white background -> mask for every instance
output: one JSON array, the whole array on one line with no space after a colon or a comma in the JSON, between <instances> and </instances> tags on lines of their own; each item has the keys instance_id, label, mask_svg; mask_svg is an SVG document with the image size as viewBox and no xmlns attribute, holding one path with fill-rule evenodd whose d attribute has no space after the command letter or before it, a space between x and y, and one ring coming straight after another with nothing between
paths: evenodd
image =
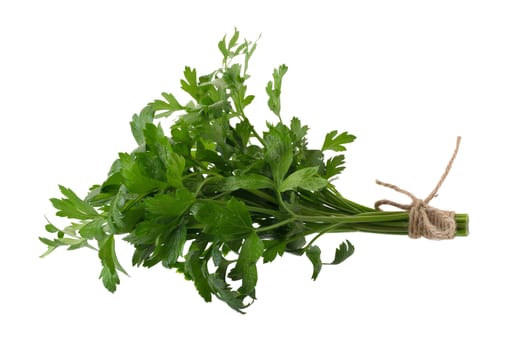
<instances>
[{"instance_id":1,"label":"white background","mask_svg":"<svg viewBox=\"0 0 525 350\"><path fill-rule=\"evenodd\" d=\"M257 1L2 1L0 3L0 146L2 197L0 267L0 349L121 349L170 348L265 349L341 347L359 349L525 349L525 322L523 181L525 90L525 10L521 1ZM191 284L177 274L159 267L149 270L130 267L130 247L118 241L121 259L132 278L123 277L119 290L112 296L98 282L99 264L94 251L56 252L43 260L37 257L46 249L36 238L44 234L45 215L55 215L48 198L59 195L57 184L67 185L84 196L91 184L101 182L117 153L135 147L128 125L131 115L166 90L185 100L178 83L187 64L206 74L221 63L216 43L236 26L250 40L263 33L251 65L250 92L258 96L248 111L259 126L273 117L267 110L264 89L274 67L284 62L290 67L283 86L283 116L298 116L311 127L310 145L318 148L325 133L334 129L345 130L358 136L347 152L348 169L336 184L346 196L367 206L384 197L402 201L406 198L374 184L375 178L395 183L423 197L433 188L453 150L456 134L464 137L455 165L433 205L471 214L470 237L438 242L358 233L333 235L319 241L328 261L341 239L349 238L356 247L356 254L342 265L324 268L317 282L310 281L311 265L305 257L287 256L260 267L258 299L243 317L219 302L203 303Z\"/></svg>"}]
</instances>

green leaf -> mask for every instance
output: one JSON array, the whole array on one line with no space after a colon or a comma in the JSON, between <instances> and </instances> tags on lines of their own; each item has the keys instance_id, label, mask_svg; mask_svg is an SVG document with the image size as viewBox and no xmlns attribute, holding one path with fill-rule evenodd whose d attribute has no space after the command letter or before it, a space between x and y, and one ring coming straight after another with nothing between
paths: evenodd
<instances>
[{"instance_id":1,"label":"green leaf","mask_svg":"<svg viewBox=\"0 0 525 350\"><path fill-rule=\"evenodd\" d=\"M194 282L195 287L203 299L207 302L211 302L212 298L212 291L209 284L208 279L207 260L203 259L200 257L206 245L206 241L194 241L190 247L185 259L185 269L186 273Z\"/></svg>"},{"instance_id":2,"label":"green leaf","mask_svg":"<svg viewBox=\"0 0 525 350\"><path fill-rule=\"evenodd\" d=\"M183 110L184 108L177 100L174 96L173 94L164 92L161 95L164 97L173 111L179 110Z\"/></svg>"},{"instance_id":3,"label":"green leaf","mask_svg":"<svg viewBox=\"0 0 525 350\"><path fill-rule=\"evenodd\" d=\"M347 133L346 131L342 133L338 134L336 130L329 132L326 136L323 144L322 151L331 150L339 152L346 151L346 147L343 145L354 141L356 137Z\"/></svg>"},{"instance_id":4,"label":"green leaf","mask_svg":"<svg viewBox=\"0 0 525 350\"><path fill-rule=\"evenodd\" d=\"M229 55L229 51L226 45L226 35L225 35L222 40L218 43L218 47L223 56L223 63L225 66Z\"/></svg>"},{"instance_id":5,"label":"green leaf","mask_svg":"<svg viewBox=\"0 0 525 350\"><path fill-rule=\"evenodd\" d=\"M336 250L334 260L330 263L328 264L332 265L336 265L341 263L344 261L354 253L354 246L347 240L344 241L346 242L341 243L339 247Z\"/></svg>"},{"instance_id":6,"label":"green leaf","mask_svg":"<svg viewBox=\"0 0 525 350\"><path fill-rule=\"evenodd\" d=\"M103 238L105 234L103 226L106 224L106 220L103 218L98 218L88 222L80 228L78 232L80 236L86 239L95 239L99 240Z\"/></svg>"},{"instance_id":7,"label":"green leaf","mask_svg":"<svg viewBox=\"0 0 525 350\"><path fill-rule=\"evenodd\" d=\"M181 80L181 88L197 100L199 100L199 93L196 70L186 66L184 72L184 76L186 80Z\"/></svg>"},{"instance_id":8,"label":"green leaf","mask_svg":"<svg viewBox=\"0 0 525 350\"><path fill-rule=\"evenodd\" d=\"M265 245L265 250L263 254L263 263L273 262L272 261L278 256L276 255L283 256L286 249L287 244L286 241L272 240L264 240L263 242Z\"/></svg>"},{"instance_id":9,"label":"green leaf","mask_svg":"<svg viewBox=\"0 0 525 350\"><path fill-rule=\"evenodd\" d=\"M312 262L313 268L312 280L316 280L321 270L323 263L322 265L321 256L321 251L319 247L317 246L310 246L306 251L306 255L311 262Z\"/></svg>"},{"instance_id":10,"label":"green leaf","mask_svg":"<svg viewBox=\"0 0 525 350\"><path fill-rule=\"evenodd\" d=\"M286 72L287 72L288 68L285 64L278 66L278 68L274 69L273 76L273 81L268 82L266 89L269 98L268 105L271 111L279 117L280 117L281 103L280 99L282 83L282 79Z\"/></svg>"},{"instance_id":11,"label":"green leaf","mask_svg":"<svg viewBox=\"0 0 525 350\"><path fill-rule=\"evenodd\" d=\"M226 41L227 35L225 35L219 43L218 45L219 49L223 55L224 56L223 63L225 66L228 58L233 58L236 54L237 56L238 52L233 52L232 50L237 44L239 37L240 32L236 29L238 28L234 28L234 33L230 39L227 44Z\"/></svg>"},{"instance_id":12,"label":"green leaf","mask_svg":"<svg viewBox=\"0 0 525 350\"><path fill-rule=\"evenodd\" d=\"M245 175L240 175L223 178L225 179L221 188L221 191L234 191L240 189L252 190L269 188L273 188L274 184L273 184L272 180L265 176L257 174L243 174Z\"/></svg>"},{"instance_id":13,"label":"green leaf","mask_svg":"<svg viewBox=\"0 0 525 350\"><path fill-rule=\"evenodd\" d=\"M65 245L65 244L58 240L59 239L51 240L50 239L43 237L39 237L39 240L43 243L49 246L57 247Z\"/></svg>"},{"instance_id":14,"label":"green leaf","mask_svg":"<svg viewBox=\"0 0 525 350\"><path fill-rule=\"evenodd\" d=\"M304 252L303 246L304 247L306 243L306 239L302 236L292 241L287 243L286 247L286 251L293 254L298 255L302 255Z\"/></svg>"},{"instance_id":15,"label":"green leaf","mask_svg":"<svg viewBox=\"0 0 525 350\"><path fill-rule=\"evenodd\" d=\"M112 233L116 234L122 232L121 230L126 226L123 220L124 216L121 211L126 203L126 196L127 192L125 186L121 185L117 193L111 202L108 214L107 222L110 229Z\"/></svg>"},{"instance_id":16,"label":"green leaf","mask_svg":"<svg viewBox=\"0 0 525 350\"><path fill-rule=\"evenodd\" d=\"M66 245L66 244L62 242L58 239L51 240L47 238L43 237L38 237L41 242L48 246L48 250L41 255L40 254L40 258L44 258L45 257L51 253L58 247Z\"/></svg>"},{"instance_id":17,"label":"green leaf","mask_svg":"<svg viewBox=\"0 0 525 350\"><path fill-rule=\"evenodd\" d=\"M165 159L166 171L167 180L170 185L176 188L180 188L183 187L183 182L182 180L185 167L185 158L177 154L170 150L166 155Z\"/></svg>"},{"instance_id":18,"label":"green leaf","mask_svg":"<svg viewBox=\"0 0 525 350\"><path fill-rule=\"evenodd\" d=\"M301 152L300 157L300 167L319 167L319 173L322 174L325 168L324 159L324 154L319 150L306 149Z\"/></svg>"},{"instance_id":19,"label":"green leaf","mask_svg":"<svg viewBox=\"0 0 525 350\"><path fill-rule=\"evenodd\" d=\"M300 121L297 117L293 117L290 124L290 129L295 137L295 140L298 142L305 139L306 136L308 131L308 126L302 126Z\"/></svg>"},{"instance_id":20,"label":"green leaf","mask_svg":"<svg viewBox=\"0 0 525 350\"><path fill-rule=\"evenodd\" d=\"M44 253L39 256L41 258L43 258L47 256L53 252L57 247L53 246L48 246L48 249Z\"/></svg>"},{"instance_id":21,"label":"green leaf","mask_svg":"<svg viewBox=\"0 0 525 350\"><path fill-rule=\"evenodd\" d=\"M144 199L143 203L145 211L145 219L136 225L135 229L124 239L139 248L134 255L133 260L134 265L142 265L146 267L151 267L162 261L165 267L175 267L178 257L181 256L187 234L185 215L195 201L195 197L193 193L186 189L182 188L173 193L160 194Z\"/></svg>"},{"instance_id":22,"label":"green leaf","mask_svg":"<svg viewBox=\"0 0 525 350\"><path fill-rule=\"evenodd\" d=\"M88 240L82 239L68 239L68 246L67 250L74 250L79 249L84 247L88 247L92 248L87 241Z\"/></svg>"},{"instance_id":23,"label":"green leaf","mask_svg":"<svg viewBox=\"0 0 525 350\"><path fill-rule=\"evenodd\" d=\"M244 107L245 107L252 103L255 97L254 95L249 95L244 98L243 103Z\"/></svg>"},{"instance_id":24,"label":"green leaf","mask_svg":"<svg viewBox=\"0 0 525 350\"><path fill-rule=\"evenodd\" d=\"M115 244L114 235L108 235L99 245L99 257L103 267L100 276L106 289L112 292L116 291L117 286L120 282L118 271L120 271L127 275L127 274L118 261L116 256L115 249Z\"/></svg>"},{"instance_id":25,"label":"green leaf","mask_svg":"<svg viewBox=\"0 0 525 350\"><path fill-rule=\"evenodd\" d=\"M50 199L50 200L54 207L58 210L56 214L57 216L83 220L95 218L99 215L97 211L90 205L86 202L82 200L71 190L61 185L60 184L59 188L61 192L66 198L60 199L54 198Z\"/></svg>"},{"instance_id":26,"label":"green leaf","mask_svg":"<svg viewBox=\"0 0 525 350\"><path fill-rule=\"evenodd\" d=\"M236 124L235 129L235 134L236 136L239 141L238 141L243 148L247 146L248 142L249 142L253 127L248 121L244 120Z\"/></svg>"},{"instance_id":27,"label":"green leaf","mask_svg":"<svg viewBox=\"0 0 525 350\"><path fill-rule=\"evenodd\" d=\"M85 242L85 240L81 238L74 238L64 237L52 240L47 239L42 237L40 237L41 242L53 247L67 246L71 246L81 244L79 243Z\"/></svg>"},{"instance_id":28,"label":"green leaf","mask_svg":"<svg viewBox=\"0 0 525 350\"><path fill-rule=\"evenodd\" d=\"M61 230L51 223L46 217L47 224L45 226L46 231L50 233L59 233Z\"/></svg>"},{"instance_id":29,"label":"green leaf","mask_svg":"<svg viewBox=\"0 0 525 350\"><path fill-rule=\"evenodd\" d=\"M300 188L311 191L316 191L328 185L328 181L318 175L318 167L307 167L298 170L291 174L283 181L279 187L279 191L282 192L295 189Z\"/></svg>"},{"instance_id":30,"label":"green leaf","mask_svg":"<svg viewBox=\"0 0 525 350\"><path fill-rule=\"evenodd\" d=\"M257 41L259 40L260 36L260 34L258 38L254 43L249 42L245 40L244 44L243 53L245 54L244 69L245 76L249 66L249 61L253 55L256 49L257 45Z\"/></svg>"},{"instance_id":31,"label":"green leaf","mask_svg":"<svg viewBox=\"0 0 525 350\"><path fill-rule=\"evenodd\" d=\"M158 217L170 217L175 218L185 213L195 201L195 195L186 188L182 188L173 193L165 194L161 194L144 199L144 205L148 214Z\"/></svg>"},{"instance_id":32,"label":"green leaf","mask_svg":"<svg viewBox=\"0 0 525 350\"><path fill-rule=\"evenodd\" d=\"M145 142L143 131L146 125L153 122L154 114L153 110L151 106L147 106L138 114L133 115L132 120L130 123L132 133L138 145L143 145Z\"/></svg>"},{"instance_id":33,"label":"green leaf","mask_svg":"<svg viewBox=\"0 0 525 350\"><path fill-rule=\"evenodd\" d=\"M242 66L237 63L225 68L222 76L223 80L227 87L231 89L237 93L246 92L242 90L244 80L245 80L241 74L241 70Z\"/></svg>"},{"instance_id":34,"label":"green leaf","mask_svg":"<svg viewBox=\"0 0 525 350\"><path fill-rule=\"evenodd\" d=\"M265 148L265 160L270 166L274 180L278 185L284 179L293 161L293 157L292 140L290 135L290 131L283 123L279 123L275 126L269 125L269 130L264 134Z\"/></svg>"},{"instance_id":35,"label":"green leaf","mask_svg":"<svg viewBox=\"0 0 525 350\"><path fill-rule=\"evenodd\" d=\"M117 159L116 164L118 164L118 171L111 173L108 177L102 184L100 187L94 188L92 189L92 193L88 196L91 201L95 203L97 198L104 198L104 194L112 195L117 192L122 184L123 180L120 171L121 170L120 159ZM98 193L96 192L98 189Z\"/></svg>"},{"instance_id":36,"label":"green leaf","mask_svg":"<svg viewBox=\"0 0 525 350\"><path fill-rule=\"evenodd\" d=\"M344 163L345 165L345 156L341 154L340 154L328 159L328 160L326 164L325 171L325 178L329 179L333 177L342 173L345 168Z\"/></svg>"},{"instance_id":37,"label":"green leaf","mask_svg":"<svg viewBox=\"0 0 525 350\"><path fill-rule=\"evenodd\" d=\"M161 126L150 123L145 126L144 131L145 142L148 150L152 151L156 155L159 157L163 156L167 152L167 148L169 145L169 140L164 134L163 130Z\"/></svg>"},{"instance_id":38,"label":"green leaf","mask_svg":"<svg viewBox=\"0 0 525 350\"><path fill-rule=\"evenodd\" d=\"M161 94L165 100L155 100L147 105L154 114L154 118L160 118L169 116L176 111L185 110L185 107L180 104L174 96L173 94L164 92ZM149 120L148 123L152 123L152 120ZM160 111L164 111L161 113L156 113Z\"/></svg>"},{"instance_id":39,"label":"green leaf","mask_svg":"<svg viewBox=\"0 0 525 350\"><path fill-rule=\"evenodd\" d=\"M228 44L228 49L230 50L236 46L239 36L239 32L236 27L234 30L234 33L231 38Z\"/></svg>"},{"instance_id":40,"label":"green leaf","mask_svg":"<svg viewBox=\"0 0 525 350\"><path fill-rule=\"evenodd\" d=\"M146 145L157 155L162 162L166 170L166 174L167 182L172 186L177 188L182 187L182 177L185 167L185 159L180 155L175 153L168 137L165 136L161 126L160 125L156 126L153 124L149 124L144 128L144 133L146 141Z\"/></svg>"},{"instance_id":41,"label":"green leaf","mask_svg":"<svg viewBox=\"0 0 525 350\"><path fill-rule=\"evenodd\" d=\"M48 249L45 253L40 256L42 258L48 255L57 248L62 246L66 246L68 250L72 250L77 249L84 247L88 247L94 249L90 244L89 246L88 240L84 237L77 235L77 231L86 225L82 223L73 223L62 230L58 229L57 227L51 224L48 219L48 223L45 227L48 232L52 233L56 233L58 238L52 240L44 237L39 237L39 240L43 243L47 245ZM104 218L98 217L92 220L94 222L100 221L105 222ZM91 221L86 222L90 223Z\"/></svg>"},{"instance_id":42,"label":"green leaf","mask_svg":"<svg viewBox=\"0 0 525 350\"><path fill-rule=\"evenodd\" d=\"M244 314L244 312L240 310L246 307L243 303L243 297L238 291L233 291L229 285L218 275L214 273L208 276L208 284L216 297L224 302L237 312Z\"/></svg>"},{"instance_id":43,"label":"green leaf","mask_svg":"<svg viewBox=\"0 0 525 350\"><path fill-rule=\"evenodd\" d=\"M223 241L231 241L236 239L243 238L247 234L253 231L252 223L249 211L243 202L234 198L227 201L205 200L196 202L192 209L193 214L198 222L203 223L205 233L216 236Z\"/></svg>"},{"instance_id":44,"label":"green leaf","mask_svg":"<svg viewBox=\"0 0 525 350\"><path fill-rule=\"evenodd\" d=\"M174 267L179 257L182 256L184 245L186 241L187 236L187 232L186 225L182 224L167 237L169 238L165 240L163 248L166 256L163 260L165 266L170 267Z\"/></svg>"},{"instance_id":45,"label":"green leaf","mask_svg":"<svg viewBox=\"0 0 525 350\"><path fill-rule=\"evenodd\" d=\"M148 193L154 190L162 189L164 187L164 183L151 176L153 171L159 171L153 162L147 160L147 155L144 153L139 153L132 155L125 153L120 153L121 173L124 184L129 191L134 193L141 194Z\"/></svg>"},{"instance_id":46,"label":"green leaf","mask_svg":"<svg viewBox=\"0 0 525 350\"><path fill-rule=\"evenodd\" d=\"M176 225L167 224L151 223L151 230L148 237L134 236L127 237L126 241L131 241L141 247L148 247L136 255L133 260L134 265L138 265L142 264L145 267L151 267L161 262L164 267L169 268L176 267L178 263L178 258L182 256L183 250L187 237L187 229L184 222ZM142 245L140 243L140 238L146 240L154 240L155 243Z\"/></svg>"},{"instance_id":47,"label":"green leaf","mask_svg":"<svg viewBox=\"0 0 525 350\"><path fill-rule=\"evenodd\" d=\"M242 285L240 289L240 292L247 295L255 296L254 292L258 277L256 263L262 255L264 250L264 244L255 231L252 231L246 238L240 252L239 257L235 266L228 276L234 280L242 279Z\"/></svg>"}]
</instances>

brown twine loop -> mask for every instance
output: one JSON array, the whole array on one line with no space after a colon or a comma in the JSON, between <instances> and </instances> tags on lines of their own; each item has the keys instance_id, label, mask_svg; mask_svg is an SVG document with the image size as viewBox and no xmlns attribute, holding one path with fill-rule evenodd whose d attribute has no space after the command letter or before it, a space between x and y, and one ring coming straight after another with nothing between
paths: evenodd
<instances>
[{"instance_id":1,"label":"brown twine loop","mask_svg":"<svg viewBox=\"0 0 525 350\"><path fill-rule=\"evenodd\" d=\"M434 190L423 200L417 198L413 194L394 185L386 183L376 180L376 183L404 194L412 199L412 204L402 204L386 199L380 200L375 203L375 209L380 211L380 206L385 205L390 205L400 209L409 211L409 221L408 236L412 238L419 238L422 236L428 239L439 240L450 239L454 238L456 229L455 216L455 212L442 210L430 206L429 202L436 196L438 191L448 174L456 157L460 145L461 137L458 135L454 152L444 172Z\"/></svg>"}]
</instances>

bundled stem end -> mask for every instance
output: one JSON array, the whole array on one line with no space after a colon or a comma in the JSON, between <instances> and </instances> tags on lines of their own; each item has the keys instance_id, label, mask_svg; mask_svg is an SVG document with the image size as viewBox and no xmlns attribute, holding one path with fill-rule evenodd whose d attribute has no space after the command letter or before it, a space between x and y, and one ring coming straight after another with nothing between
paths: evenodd
<instances>
[{"instance_id":1,"label":"bundled stem end","mask_svg":"<svg viewBox=\"0 0 525 350\"><path fill-rule=\"evenodd\" d=\"M456 227L456 231L455 236L458 237L465 237L469 235L469 216L470 215L461 213L462 214L455 214Z\"/></svg>"}]
</instances>

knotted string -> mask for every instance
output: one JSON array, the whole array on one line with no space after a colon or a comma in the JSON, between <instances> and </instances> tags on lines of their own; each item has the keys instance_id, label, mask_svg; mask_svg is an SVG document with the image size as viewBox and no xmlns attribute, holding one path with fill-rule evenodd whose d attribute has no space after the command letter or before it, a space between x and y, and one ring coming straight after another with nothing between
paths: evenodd
<instances>
[{"instance_id":1,"label":"knotted string","mask_svg":"<svg viewBox=\"0 0 525 350\"><path fill-rule=\"evenodd\" d=\"M429 205L429 202L436 196L438 191L448 174L457 155L461 139L458 135L454 152L444 172L434 190L423 200L418 198L411 193L392 184L386 183L376 180L376 183L406 195L412 199L412 204L402 204L386 199L380 200L375 203L375 209L380 211L380 206L385 205L390 205L409 212L409 219L408 236L412 238L419 238L422 236L428 239L439 240L450 239L454 238L456 229L455 217L455 213L451 211L440 210Z\"/></svg>"}]
</instances>

